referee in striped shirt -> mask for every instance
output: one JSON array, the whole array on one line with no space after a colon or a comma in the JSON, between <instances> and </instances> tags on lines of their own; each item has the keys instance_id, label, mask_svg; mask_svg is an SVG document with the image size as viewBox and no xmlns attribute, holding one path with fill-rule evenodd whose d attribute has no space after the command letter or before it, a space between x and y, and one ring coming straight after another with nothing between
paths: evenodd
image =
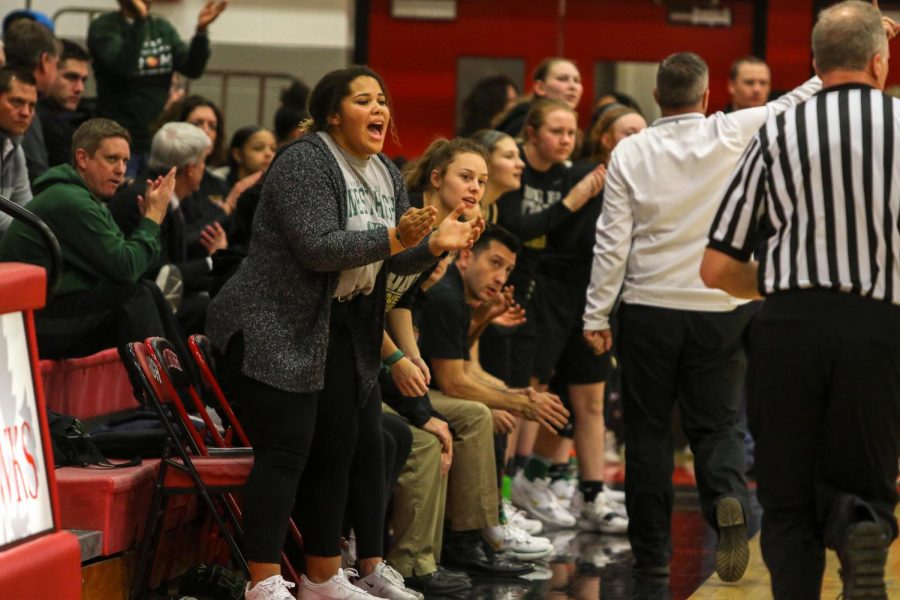
<instances>
[{"instance_id":1,"label":"referee in striped shirt","mask_svg":"<svg viewBox=\"0 0 900 600\"><path fill-rule=\"evenodd\" d=\"M888 598L883 575L889 540L898 534L894 515L900 428L900 234L900 101L882 94L888 70L888 39L895 36L897 27L871 4L849 0L822 12L813 31L813 54L824 89L805 103L768 120L750 144L733 175L715 219L701 269L704 282L741 298L767 298L749 331L749 423L755 439L759 500L764 510L761 543L776 599L819 598L827 546L839 552L845 598Z\"/></svg>"}]
</instances>

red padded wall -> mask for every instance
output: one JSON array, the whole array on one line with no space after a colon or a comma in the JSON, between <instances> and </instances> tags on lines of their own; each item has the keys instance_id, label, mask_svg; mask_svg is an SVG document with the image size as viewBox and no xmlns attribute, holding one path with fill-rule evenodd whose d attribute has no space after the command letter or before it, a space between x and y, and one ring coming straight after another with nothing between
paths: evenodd
<instances>
[{"instance_id":1,"label":"red padded wall","mask_svg":"<svg viewBox=\"0 0 900 600\"><path fill-rule=\"evenodd\" d=\"M396 120L401 147L388 142L385 150L391 155L417 156L436 135L451 136L455 126L456 60L465 56L524 58L527 75L545 57L563 54L574 59L581 67L586 91L579 111L584 125L589 117L593 91L593 64L598 60L656 61L673 52L691 49L705 58L711 67L711 109L719 109L727 103L727 70L732 61L752 51L754 3L750 0L721 0L733 12L732 28L677 27L667 24L665 7L652 0L566 0L566 17L560 21L557 0L457 0L457 18L452 21L401 20L390 17L390 0L371 0L368 63L383 75L393 96ZM766 59L772 67L773 89L790 89L805 80L811 73L810 35L813 22L813 0L769 0ZM888 83L900 82L900 70L895 71Z\"/></svg>"}]
</instances>

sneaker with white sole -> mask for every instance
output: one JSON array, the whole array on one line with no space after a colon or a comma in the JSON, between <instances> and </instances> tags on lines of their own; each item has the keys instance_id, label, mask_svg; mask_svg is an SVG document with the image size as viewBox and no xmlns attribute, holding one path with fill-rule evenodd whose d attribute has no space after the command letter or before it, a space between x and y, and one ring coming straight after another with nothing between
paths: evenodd
<instances>
[{"instance_id":1,"label":"sneaker with white sole","mask_svg":"<svg viewBox=\"0 0 900 600\"><path fill-rule=\"evenodd\" d=\"M513 479L511 487L511 495L514 503L525 510L529 515L540 520L546 525L558 527L573 527L576 523L576 519L564 508L560 504L558 500L549 487L550 479L536 479L530 482L521 471Z\"/></svg>"},{"instance_id":2,"label":"sneaker with white sole","mask_svg":"<svg viewBox=\"0 0 900 600\"><path fill-rule=\"evenodd\" d=\"M380 562L369 575L355 580L353 584L375 596L389 600L424 600L424 595L416 591L406 588L402 575L385 562Z\"/></svg>"},{"instance_id":3,"label":"sneaker with white sole","mask_svg":"<svg viewBox=\"0 0 900 600\"><path fill-rule=\"evenodd\" d=\"M607 500L614 504L616 504L624 507L625 503L625 493L623 490L619 490L612 488L608 485L605 485L602 493L603 493Z\"/></svg>"},{"instance_id":4,"label":"sneaker with white sole","mask_svg":"<svg viewBox=\"0 0 900 600\"><path fill-rule=\"evenodd\" d=\"M543 525L540 520L528 518L525 512L514 506L512 502L505 498L502 498L502 511L507 523L513 526L523 530L532 535L536 535L542 532Z\"/></svg>"},{"instance_id":5,"label":"sneaker with white sole","mask_svg":"<svg viewBox=\"0 0 900 600\"><path fill-rule=\"evenodd\" d=\"M597 495L603 496L608 507L614 510L623 516L627 518L627 510L624 504L624 492L616 491L604 486L604 490ZM584 500L583 492L578 491L574 496L568 508L570 514L577 519L581 519L583 510ZM622 503L615 498L623 498Z\"/></svg>"},{"instance_id":6,"label":"sneaker with white sole","mask_svg":"<svg viewBox=\"0 0 900 600\"><path fill-rule=\"evenodd\" d=\"M578 487L577 479L563 479L552 480L550 484L550 488L559 501L560 505L567 509Z\"/></svg>"},{"instance_id":7,"label":"sneaker with white sole","mask_svg":"<svg viewBox=\"0 0 900 600\"><path fill-rule=\"evenodd\" d=\"M581 517L578 522L579 526L586 530L598 531L602 533L617 534L627 533L629 521L623 507L607 500L603 493L598 494L593 502L585 502L582 494L578 493L573 501L573 507L577 504L581 505Z\"/></svg>"},{"instance_id":8,"label":"sneaker with white sole","mask_svg":"<svg viewBox=\"0 0 900 600\"><path fill-rule=\"evenodd\" d=\"M523 530L509 524L482 528L482 534L485 539L493 548L496 552L514 555L517 558L525 560L533 560L549 556L553 551L553 546L548 538L532 536Z\"/></svg>"},{"instance_id":9,"label":"sneaker with white sole","mask_svg":"<svg viewBox=\"0 0 900 600\"><path fill-rule=\"evenodd\" d=\"M244 595L244 600L294 600L294 596L289 590L296 587L294 583L284 580L281 575L273 575L259 582L251 588L248 582Z\"/></svg>"},{"instance_id":10,"label":"sneaker with white sole","mask_svg":"<svg viewBox=\"0 0 900 600\"><path fill-rule=\"evenodd\" d=\"M351 583L347 576L358 577L357 571L338 569L338 573L323 583L312 583L305 575L301 575L301 579L298 589L298 600L375 600L380 597L371 594L365 590Z\"/></svg>"}]
</instances>

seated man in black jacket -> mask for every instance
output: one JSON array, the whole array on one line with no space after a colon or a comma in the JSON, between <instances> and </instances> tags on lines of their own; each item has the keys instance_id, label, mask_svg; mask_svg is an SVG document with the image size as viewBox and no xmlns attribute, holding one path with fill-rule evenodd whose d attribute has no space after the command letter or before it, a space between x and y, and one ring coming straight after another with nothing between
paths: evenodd
<instances>
[{"instance_id":1,"label":"seated man in black jacket","mask_svg":"<svg viewBox=\"0 0 900 600\"><path fill-rule=\"evenodd\" d=\"M40 99L37 108L43 130L43 137L46 148L48 163L50 167L71 162L71 149L73 132L90 117L90 111L80 106L90 71L90 57L85 49L70 40L61 40L63 49L58 64L57 74L47 94Z\"/></svg>"},{"instance_id":2,"label":"seated man in black jacket","mask_svg":"<svg viewBox=\"0 0 900 600\"><path fill-rule=\"evenodd\" d=\"M172 122L164 125L153 137L147 172L130 185L120 190L108 204L116 222L127 237L136 226L140 217L139 197L145 187L145 181L176 166L177 172L173 197L160 231L161 250L159 258L144 276L155 280L165 265L171 273L173 265L180 273L184 292L175 314L186 334L202 333L208 302L208 274L213 265L209 256L188 261L185 246L184 218L180 208L180 201L196 191L202 178L211 142L204 132L196 126L183 122ZM206 227L201 236L201 243L209 255L227 246L227 237L221 225L215 223Z\"/></svg>"}]
</instances>

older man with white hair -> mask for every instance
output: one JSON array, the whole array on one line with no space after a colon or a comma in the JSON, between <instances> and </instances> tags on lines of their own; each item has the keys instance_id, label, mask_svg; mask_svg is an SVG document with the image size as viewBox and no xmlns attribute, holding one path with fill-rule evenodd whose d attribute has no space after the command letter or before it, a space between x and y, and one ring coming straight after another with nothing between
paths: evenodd
<instances>
[{"instance_id":1,"label":"older man with white hair","mask_svg":"<svg viewBox=\"0 0 900 600\"><path fill-rule=\"evenodd\" d=\"M763 508L761 546L776 599L819 598L825 565L825 546L836 550L841 562L844 599L889 598L884 579L889 540L897 536L897 442L900 432L900 198L896 143L900 136L900 100L883 95L890 53L887 39L896 36L896 25L870 4L851 0L822 11L812 35L815 68L823 83L823 91L804 104L768 120L756 134L731 179L711 231L700 274L707 284L743 298L766 298L749 331L748 416L755 439L759 498Z\"/></svg>"},{"instance_id":2,"label":"older man with white hair","mask_svg":"<svg viewBox=\"0 0 900 600\"><path fill-rule=\"evenodd\" d=\"M161 251L159 259L144 275L150 279L157 279L164 266L166 273L179 273L183 288L180 300L175 301L178 319L186 334L202 332L208 302L208 274L212 267L211 255L217 250L227 248L227 236L219 223L210 224L202 233L200 242L209 256L191 260L187 256L184 219L180 205L183 200L198 189L202 179L211 143L207 135L196 126L183 122L172 122L164 125L153 136L147 171L132 184L120 190L110 202L109 207L119 227L127 236L137 225L140 218L140 197L145 186L145 180L151 180L175 167L177 171L172 199L160 232Z\"/></svg>"}]
</instances>

